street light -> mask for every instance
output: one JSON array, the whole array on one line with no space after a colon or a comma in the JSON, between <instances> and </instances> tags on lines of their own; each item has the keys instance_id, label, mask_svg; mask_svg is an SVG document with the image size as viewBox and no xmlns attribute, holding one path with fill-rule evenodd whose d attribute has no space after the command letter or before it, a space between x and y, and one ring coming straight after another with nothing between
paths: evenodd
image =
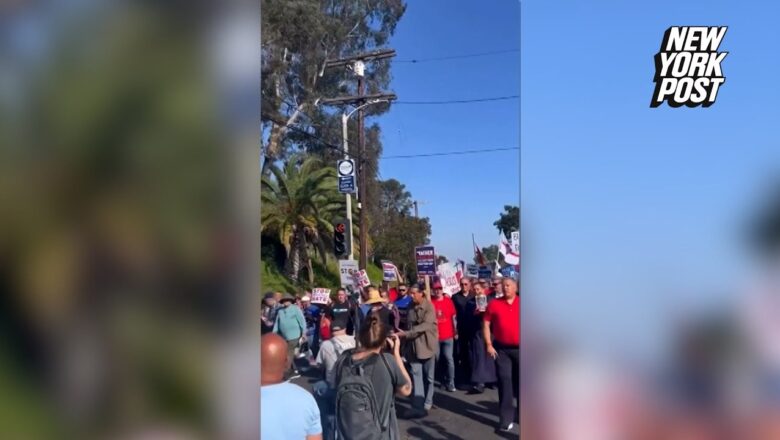
<instances>
[{"instance_id":1,"label":"street light","mask_svg":"<svg viewBox=\"0 0 780 440\"><path fill-rule=\"evenodd\" d=\"M342 128L343 146L344 158L349 159L348 132L348 121L351 116L359 110L370 105L381 103L387 103L391 101L388 99L374 99L376 100L371 100L355 108L350 113L344 112L342 114ZM347 220L350 226L349 230L352 231L353 222L352 219L352 206L351 193L346 193L346 204ZM353 246L353 240L350 239L349 244L349 260L354 259ZM360 202L358 208L362 209Z\"/></svg>"}]
</instances>

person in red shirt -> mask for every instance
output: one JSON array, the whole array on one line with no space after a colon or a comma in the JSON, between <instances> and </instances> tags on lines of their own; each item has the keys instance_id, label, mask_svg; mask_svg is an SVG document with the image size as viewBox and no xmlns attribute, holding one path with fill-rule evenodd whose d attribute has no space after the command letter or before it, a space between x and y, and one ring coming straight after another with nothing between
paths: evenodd
<instances>
[{"instance_id":1,"label":"person in red shirt","mask_svg":"<svg viewBox=\"0 0 780 440\"><path fill-rule=\"evenodd\" d=\"M503 432L511 431L515 417L518 412L514 404L519 395L519 372L520 320L520 300L517 294L517 282L511 278L503 278L502 283L504 296L490 302L484 315L483 334L487 353L496 360L497 373L499 386L499 410L500 414L498 431Z\"/></svg>"},{"instance_id":2,"label":"person in red shirt","mask_svg":"<svg viewBox=\"0 0 780 440\"><path fill-rule=\"evenodd\" d=\"M457 337L457 333L456 310L453 302L448 296L444 294L441 283L436 281L433 286L432 302L436 313L438 327L439 347L435 360L437 367L441 365L439 361L443 358L446 363L446 375L442 383L447 384L443 387L449 392L455 392L455 368L453 355L454 341Z\"/></svg>"},{"instance_id":3,"label":"person in red shirt","mask_svg":"<svg viewBox=\"0 0 780 440\"><path fill-rule=\"evenodd\" d=\"M387 288L388 296L389 303L394 303L398 298L398 292L397 288L392 287L388 287L390 288Z\"/></svg>"}]
</instances>

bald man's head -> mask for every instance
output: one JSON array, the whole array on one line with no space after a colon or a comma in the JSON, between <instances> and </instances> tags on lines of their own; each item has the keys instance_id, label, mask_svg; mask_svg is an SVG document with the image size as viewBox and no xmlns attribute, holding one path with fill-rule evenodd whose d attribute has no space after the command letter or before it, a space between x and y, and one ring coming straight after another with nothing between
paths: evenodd
<instances>
[{"instance_id":1,"label":"bald man's head","mask_svg":"<svg viewBox=\"0 0 780 440\"><path fill-rule=\"evenodd\" d=\"M269 333L261 337L261 385L268 385L282 382L283 381L287 363L287 343L282 337L274 333Z\"/></svg>"}]
</instances>

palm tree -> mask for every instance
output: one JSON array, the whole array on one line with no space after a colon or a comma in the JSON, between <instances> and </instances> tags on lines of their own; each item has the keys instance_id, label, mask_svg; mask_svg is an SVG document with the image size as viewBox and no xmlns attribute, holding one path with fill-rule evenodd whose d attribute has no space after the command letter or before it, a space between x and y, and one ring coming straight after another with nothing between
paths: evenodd
<instances>
[{"instance_id":1,"label":"palm tree","mask_svg":"<svg viewBox=\"0 0 780 440\"><path fill-rule=\"evenodd\" d=\"M338 192L335 169L323 165L319 159L310 156L294 155L281 168L274 164L269 166L269 175L263 177L261 193L261 227L264 232L277 234L286 251L285 274L297 283L302 265L307 267L309 283L313 283L313 273L309 251L310 247L319 254L324 264L326 257L325 237L331 237L333 232L332 222L344 208L343 200Z\"/></svg>"}]
</instances>

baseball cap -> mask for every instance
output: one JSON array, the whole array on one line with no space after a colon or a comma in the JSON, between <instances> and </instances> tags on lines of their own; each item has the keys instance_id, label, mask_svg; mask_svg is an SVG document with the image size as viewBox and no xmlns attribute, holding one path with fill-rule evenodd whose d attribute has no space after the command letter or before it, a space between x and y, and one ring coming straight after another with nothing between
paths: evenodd
<instances>
[{"instance_id":1,"label":"baseball cap","mask_svg":"<svg viewBox=\"0 0 780 440\"><path fill-rule=\"evenodd\" d=\"M437 281L434 282L432 287L435 289L441 289L442 287L442 286L441 282L437 280Z\"/></svg>"}]
</instances>

